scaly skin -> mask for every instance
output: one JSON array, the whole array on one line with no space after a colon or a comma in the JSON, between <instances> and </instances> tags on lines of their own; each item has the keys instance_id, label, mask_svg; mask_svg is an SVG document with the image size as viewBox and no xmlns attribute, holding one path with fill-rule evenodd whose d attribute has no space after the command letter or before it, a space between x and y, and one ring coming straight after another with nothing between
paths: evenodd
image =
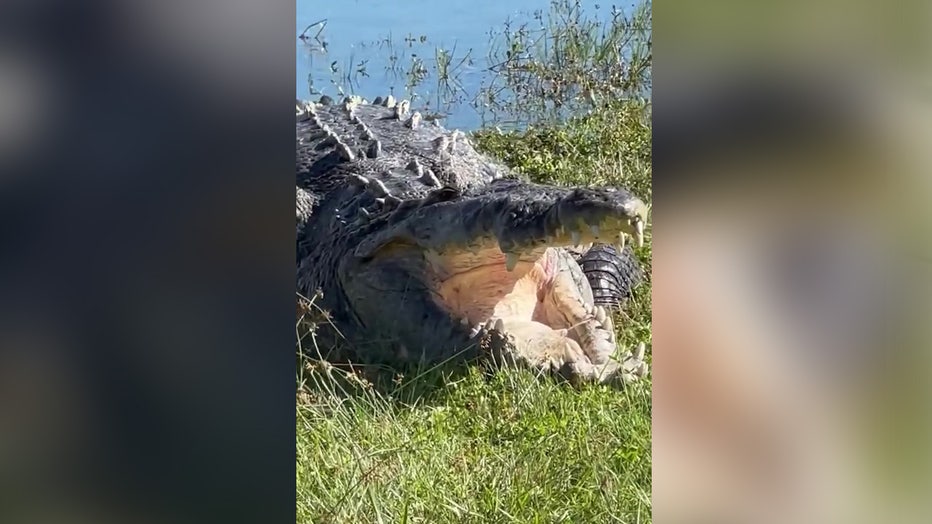
<instances>
[{"instance_id":1,"label":"scaly skin","mask_svg":"<svg viewBox=\"0 0 932 524\"><path fill-rule=\"evenodd\" d=\"M476 151L462 133L423 122L419 113L411 113L407 101L397 103L390 97L367 103L349 98L342 103L297 103L297 289L305 297L322 290L321 306L331 314L333 326L356 360L393 363L412 361L431 363L457 358L491 357L498 362L558 373L573 381L624 381L647 373L642 347L617 359L612 320L602 305L617 302L641 276L630 248L616 252L600 243L620 243L629 235L641 243L648 206L621 189L565 188L528 183L512 178L508 169ZM564 247L594 244L599 247L581 254L580 261ZM596 303L589 281L596 282ZM592 265L588 276L579 265Z\"/></svg>"},{"instance_id":2,"label":"scaly skin","mask_svg":"<svg viewBox=\"0 0 932 524\"><path fill-rule=\"evenodd\" d=\"M576 259L586 277L592 289L595 304L605 307L615 306L628 297L632 289L643 280L643 273L629 246L624 246L624 250L620 255L616 246L608 244L595 244Z\"/></svg>"}]
</instances>

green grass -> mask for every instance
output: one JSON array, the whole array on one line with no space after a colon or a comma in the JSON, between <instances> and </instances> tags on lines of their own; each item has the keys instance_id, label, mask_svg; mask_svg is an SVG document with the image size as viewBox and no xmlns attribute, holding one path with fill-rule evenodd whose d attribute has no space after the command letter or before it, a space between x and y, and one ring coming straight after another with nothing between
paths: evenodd
<instances>
[{"instance_id":1,"label":"green grass","mask_svg":"<svg viewBox=\"0 0 932 524\"><path fill-rule=\"evenodd\" d=\"M417 380L434 393L414 401L415 389L406 395L411 403L377 393L359 394L346 400L303 404L298 411L297 476L298 489L297 522L452 522L649 522L650 479L650 388L640 386L621 392L594 386L577 391L552 381L538 379L527 373L500 372L489 377L475 367L456 380L449 379L441 391L432 389L445 381L441 375Z\"/></svg>"},{"instance_id":2,"label":"green grass","mask_svg":"<svg viewBox=\"0 0 932 524\"><path fill-rule=\"evenodd\" d=\"M372 385L358 374L341 371L320 363L307 362L302 365L297 414L297 522L372 523L428 522L433 523L488 522L651 522L651 380L616 389L592 384L578 388L518 370L491 372L476 366L426 371ZM532 179L556 184L615 185L625 187L650 202L650 124L644 108L634 102L614 104L558 127L533 127L521 133L504 134L489 129L473 136L478 145ZM614 315L621 347L631 347L640 341L650 342L650 282L638 288L635 298ZM637 253L650 274L650 232L647 245Z\"/></svg>"}]
</instances>

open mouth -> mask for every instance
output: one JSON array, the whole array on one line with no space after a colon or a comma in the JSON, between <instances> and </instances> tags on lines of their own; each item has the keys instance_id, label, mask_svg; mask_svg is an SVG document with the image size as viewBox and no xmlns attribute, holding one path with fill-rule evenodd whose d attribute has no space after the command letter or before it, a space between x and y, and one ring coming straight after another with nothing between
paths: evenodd
<instances>
[{"instance_id":1,"label":"open mouth","mask_svg":"<svg viewBox=\"0 0 932 524\"><path fill-rule=\"evenodd\" d=\"M513 229L504 241L494 234L479 237L464 245L451 245L428 249L425 257L435 278L437 301L475 335L491 329L509 337L518 353L535 363L560 367L563 363L585 360L597 365L606 362L616 349L614 327L610 312L594 303L591 289L585 275L571 254L562 247L586 247L594 243L614 243L619 252L629 240L639 247L643 245L645 207L630 215L630 209L606 209L598 213L583 213L586 219L564 212L563 220L543 228L529 227Z\"/></svg>"},{"instance_id":2,"label":"open mouth","mask_svg":"<svg viewBox=\"0 0 932 524\"><path fill-rule=\"evenodd\" d=\"M573 376L594 376L613 366L612 374L620 370L618 363L610 360L616 349L614 326L609 311L595 303L589 282L570 250L560 248L582 247L595 243L614 244L619 250L628 242L642 247L648 206L625 190L612 189L563 188L531 184L512 179L497 181L473 193L456 194L456 198L405 202L371 223L373 229L353 251L363 265L381 259L397 266L399 260L418 260L414 274L449 318L460 325L481 348L488 337L506 343L488 345L493 353L502 348L501 355L542 370L548 369ZM623 369L643 377L647 365L639 369ZM641 354L635 356L635 368L642 362Z\"/></svg>"}]
</instances>

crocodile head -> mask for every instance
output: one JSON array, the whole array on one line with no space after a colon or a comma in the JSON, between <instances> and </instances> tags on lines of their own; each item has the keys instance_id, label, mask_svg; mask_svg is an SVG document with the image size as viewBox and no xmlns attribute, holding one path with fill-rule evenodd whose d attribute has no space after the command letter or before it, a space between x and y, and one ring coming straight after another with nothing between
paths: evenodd
<instances>
[{"instance_id":1,"label":"crocodile head","mask_svg":"<svg viewBox=\"0 0 932 524\"><path fill-rule=\"evenodd\" d=\"M623 373L642 374L647 371L639 355L625 366L609 358L616 350L612 319L602 307L595 305L589 283L572 254L563 248L597 243L642 245L648 207L640 200L622 189L564 188L532 184L510 179L501 179L464 194L450 188L438 189L422 200L404 201L382 220L374 220L358 231L358 243L350 256L341 257L339 278L356 332L390 338L402 358L415 359L441 355L453 356L450 351L486 350L509 361L558 372L572 378L616 378Z\"/></svg>"}]
</instances>

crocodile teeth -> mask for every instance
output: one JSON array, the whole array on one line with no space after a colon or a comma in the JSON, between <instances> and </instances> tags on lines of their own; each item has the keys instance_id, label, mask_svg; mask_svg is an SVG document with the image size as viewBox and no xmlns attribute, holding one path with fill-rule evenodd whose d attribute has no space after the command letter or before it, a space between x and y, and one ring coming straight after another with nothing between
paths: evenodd
<instances>
[{"instance_id":1,"label":"crocodile teeth","mask_svg":"<svg viewBox=\"0 0 932 524\"><path fill-rule=\"evenodd\" d=\"M514 270L519 260L519 255L515 253L507 253L505 257L505 261L506 269L510 272Z\"/></svg>"},{"instance_id":2,"label":"crocodile teeth","mask_svg":"<svg viewBox=\"0 0 932 524\"><path fill-rule=\"evenodd\" d=\"M643 247L644 241L644 222L641 220L636 220L635 225L635 231L636 229L635 237L637 244L639 248Z\"/></svg>"},{"instance_id":3,"label":"crocodile teeth","mask_svg":"<svg viewBox=\"0 0 932 524\"><path fill-rule=\"evenodd\" d=\"M607 332L610 341L614 341L614 326L611 315L609 314L607 309L603 307L598 307L601 311L601 317L600 321L604 330Z\"/></svg>"},{"instance_id":4,"label":"crocodile teeth","mask_svg":"<svg viewBox=\"0 0 932 524\"><path fill-rule=\"evenodd\" d=\"M493 329L496 331L500 332L504 332L504 324L503 319L499 318L495 320L495 321Z\"/></svg>"},{"instance_id":5,"label":"crocodile teeth","mask_svg":"<svg viewBox=\"0 0 932 524\"><path fill-rule=\"evenodd\" d=\"M606 313L603 307L599 306L595 306L594 311L594 317L599 323L604 325L607 317Z\"/></svg>"},{"instance_id":6,"label":"crocodile teeth","mask_svg":"<svg viewBox=\"0 0 932 524\"><path fill-rule=\"evenodd\" d=\"M646 348L645 344L642 342L640 343L639 343L636 349L634 354L634 358L637 360L643 360L643 359L645 355Z\"/></svg>"},{"instance_id":7,"label":"crocodile teeth","mask_svg":"<svg viewBox=\"0 0 932 524\"><path fill-rule=\"evenodd\" d=\"M460 323L463 327L467 327L469 324L469 320L467 317L463 317L460 321Z\"/></svg>"},{"instance_id":8,"label":"crocodile teeth","mask_svg":"<svg viewBox=\"0 0 932 524\"><path fill-rule=\"evenodd\" d=\"M581 241L581 233L578 231L575 230L571 231L571 238L574 246L579 246Z\"/></svg>"},{"instance_id":9,"label":"crocodile teeth","mask_svg":"<svg viewBox=\"0 0 932 524\"><path fill-rule=\"evenodd\" d=\"M626 242L626 237L625 233L619 233L617 242L615 245L616 250L620 253L624 249Z\"/></svg>"},{"instance_id":10,"label":"crocodile teeth","mask_svg":"<svg viewBox=\"0 0 932 524\"><path fill-rule=\"evenodd\" d=\"M590 229L593 235L596 239L598 239L600 235L600 227L595 224L590 226Z\"/></svg>"},{"instance_id":11,"label":"crocodile teeth","mask_svg":"<svg viewBox=\"0 0 932 524\"><path fill-rule=\"evenodd\" d=\"M396 105L396 100L393 95L388 95L384 100L383 105L388 108L394 108Z\"/></svg>"}]
</instances>

